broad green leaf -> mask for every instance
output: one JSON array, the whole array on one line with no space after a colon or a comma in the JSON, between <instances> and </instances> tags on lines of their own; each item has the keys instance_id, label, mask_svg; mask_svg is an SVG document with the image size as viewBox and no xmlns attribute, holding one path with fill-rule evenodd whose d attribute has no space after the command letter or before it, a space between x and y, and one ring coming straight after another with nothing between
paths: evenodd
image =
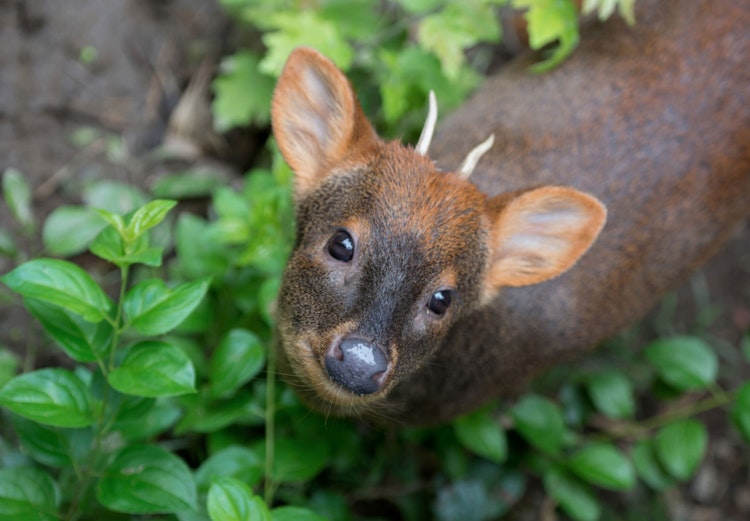
<instances>
[{"instance_id":1,"label":"broad green leaf","mask_svg":"<svg viewBox=\"0 0 750 521\"><path fill-rule=\"evenodd\" d=\"M731 416L733 421L746 443L750 445L750 382L746 382L737 392L731 411Z\"/></svg>"},{"instance_id":2,"label":"broad green leaf","mask_svg":"<svg viewBox=\"0 0 750 521\"><path fill-rule=\"evenodd\" d=\"M223 59L220 67L221 71L212 84L215 95L212 105L212 112L214 116L214 127L221 132L225 132L234 126L245 126L252 124L264 125L268 122L271 98L275 82L274 78L260 71L258 65L260 61L260 57L254 53L246 51L240 51Z\"/></svg>"},{"instance_id":3,"label":"broad green leaf","mask_svg":"<svg viewBox=\"0 0 750 521\"><path fill-rule=\"evenodd\" d=\"M114 511L135 514L164 513L175 513L196 508L196 489L192 474L187 465L180 458L158 446L148 445L132 445L124 448L117 452L107 467L97 489L97 498L102 505Z\"/></svg>"},{"instance_id":4,"label":"broad green leaf","mask_svg":"<svg viewBox=\"0 0 750 521\"><path fill-rule=\"evenodd\" d=\"M144 335L156 335L163 334L177 327L198 305L203 298L209 286L209 280L204 278L193 282L183 284L173 289L169 289L161 279L149 279L141 282L129 290L124 299L123 306L126 318L126 323Z\"/></svg>"},{"instance_id":5,"label":"broad green leaf","mask_svg":"<svg viewBox=\"0 0 750 521\"><path fill-rule=\"evenodd\" d=\"M60 495L56 484L48 474L38 469L29 467L14 467L0 469L0 521L55 521L61 518L57 516L57 510L60 500Z\"/></svg>"},{"instance_id":6,"label":"broad green leaf","mask_svg":"<svg viewBox=\"0 0 750 521\"><path fill-rule=\"evenodd\" d=\"M552 467L543 475L544 486L547 493L557 501L562 509L573 519L579 521L595 521L599 518L601 511L599 503L588 486L556 467Z\"/></svg>"},{"instance_id":7,"label":"broad green leaf","mask_svg":"<svg viewBox=\"0 0 750 521\"><path fill-rule=\"evenodd\" d=\"M454 430L460 442L467 448L475 453L499 464L503 462L507 455L507 444L504 430L494 418L485 410L480 410L461 417L454 424Z\"/></svg>"},{"instance_id":8,"label":"broad green leaf","mask_svg":"<svg viewBox=\"0 0 750 521\"><path fill-rule=\"evenodd\" d=\"M213 397L224 397L230 395L240 387L255 377L264 366L265 362L265 350L258 337L251 332L243 329L232 329L224 337L210 359L209 370L210 392Z\"/></svg>"},{"instance_id":9,"label":"broad green leaf","mask_svg":"<svg viewBox=\"0 0 750 521\"><path fill-rule=\"evenodd\" d=\"M61 427L87 427L94 422L89 396L89 392L85 385L74 373L62 368L47 368L19 375L6 384L0 391L0 404L18 415L43 424Z\"/></svg>"},{"instance_id":10,"label":"broad green leaf","mask_svg":"<svg viewBox=\"0 0 750 521\"><path fill-rule=\"evenodd\" d=\"M42 325L46 331L65 352L69 356L79 362L92 362L98 359L103 359L111 346L113 327L107 320L94 323L86 321L79 315L56 305L52 305L34 298L26 298L23 303L28 310Z\"/></svg>"},{"instance_id":11,"label":"broad green leaf","mask_svg":"<svg viewBox=\"0 0 750 521\"><path fill-rule=\"evenodd\" d=\"M631 462L612 444L597 444L588 446L578 451L571 456L568 462L568 467L581 478L588 482L601 487L613 490L629 490L635 485L635 473Z\"/></svg>"},{"instance_id":12,"label":"broad green leaf","mask_svg":"<svg viewBox=\"0 0 750 521\"><path fill-rule=\"evenodd\" d=\"M157 267L161 266L162 260L162 248L149 247L149 239L148 235L143 235L137 240L129 246L124 243L120 234L111 226L107 226L94 240L90 246L90 251L99 257L121 267L139 263L153 267Z\"/></svg>"},{"instance_id":13,"label":"broad green leaf","mask_svg":"<svg viewBox=\"0 0 750 521\"><path fill-rule=\"evenodd\" d=\"M513 6L517 8L529 8L525 16L528 24L529 44L532 49L540 50L550 44L557 42L556 46L548 58L532 67L534 71L541 72L549 69L557 65L575 49L579 42L578 21L578 15L574 3L569 0L513 0Z\"/></svg>"},{"instance_id":14,"label":"broad green leaf","mask_svg":"<svg viewBox=\"0 0 750 521\"><path fill-rule=\"evenodd\" d=\"M12 234L7 230L3 228L0 228L0 255L8 257L15 257L18 252L18 247L16 243L16 240Z\"/></svg>"},{"instance_id":15,"label":"broad green leaf","mask_svg":"<svg viewBox=\"0 0 750 521\"><path fill-rule=\"evenodd\" d=\"M235 478L250 486L256 485L262 477L264 468L264 461L259 454L249 448L233 445L216 452L203 462L194 474L199 491L205 491L216 478L225 477Z\"/></svg>"},{"instance_id":16,"label":"broad green leaf","mask_svg":"<svg viewBox=\"0 0 750 521\"><path fill-rule=\"evenodd\" d=\"M145 232L159 224L163 221L167 214L177 203L171 200L153 200L137 209L130 219L125 230L124 237L127 245L139 239Z\"/></svg>"},{"instance_id":17,"label":"broad green leaf","mask_svg":"<svg viewBox=\"0 0 750 521\"><path fill-rule=\"evenodd\" d=\"M124 439L130 442L140 442L151 439L168 430L182 417L182 410L170 400L157 400L129 395L120 395L124 398L116 413L116 419L112 426L112 431L117 431Z\"/></svg>"},{"instance_id":18,"label":"broad green leaf","mask_svg":"<svg viewBox=\"0 0 750 521\"><path fill-rule=\"evenodd\" d=\"M56 208L45 220L42 231L42 237L45 248L50 254L60 256L69 256L84 252L90 244L106 225L97 213L86 207L69 205Z\"/></svg>"},{"instance_id":19,"label":"broad green leaf","mask_svg":"<svg viewBox=\"0 0 750 521\"><path fill-rule=\"evenodd\" d=\"M157 341L143 341L129 348L120 365L109 373L108 380L112 387L123 393L139 396L150 397L171 396L195 392L195 370L189 358L181 349L165 342Z\"/></svg>"},{"instance_id":20,"label":"broad green leaf","mask_svg":"<svg viewBox=\"0 0 750 521\"><path fill-rule=\"evenodd\" d=\"M302 46L307 46L315 48L330 59L342 70L347 70L353 61L353 52L351 47L342 36L336 24L321 17L316 11L310 10L287 11L277 11L268 22L276 29L265 34L262 39L268 50L258 67L260 71L273 77L278 77L289 54L296 48Z\"/></svg>"},{"instance_id":21,"label":"broad green leaf","mask_svg":"<svg viewBox=\"0 0 750 521\"><path fill-rule=\"evenodd\" d=\"M209 489L207 500L207 509L211 521L270 521L271 517L269 510L261 498L255 496L246 484L234 478L225 477L217 479Z\"/></svg>"},{"instance_id":22,"label":"broad green leaf","mask_svg":"<svg viewBox=\"0 0 750 521\"><path fill-rule=\"evenodd\" d=\"M86 321L97 322L106 318L112 306L112 302L94 280L81 268L67 261L51 259L34 259L19 266L12 271L2 276L0 280L17 293L25 297L35 298L67 309L82 316Z\"/></svg>"},{"instance_id":23,"label":"broad green leaf","mask_svg":"<svg viewBox=\"0 0 750 521\"><path fill-rule=\"evenodd\" d=\"M423 48L431 51L440 59L443 72L451 80L456 79L465 61L464 50L482 41L497 42L500 36L500 28L498 20L494 13L494 7L486 3L466 1L446 4L441 10L427 16L420 23L417 34L417 39Z\"/></svg>"},{"instance_id":24,"label":"broad green leaf","mask_svg":"<svg viewBox=\"0 0 750 521\"><path fill-rule=\"evenodd\" d=\"M125 215L147 203L146 197L142 191L133 185L107 180L103 180L94 183L84 189L83 196L84 202L90 207L100 209L105 209L114 215Z\"/></svg>"},{"instance_id":25,"label":"broad green leaf","mask_svg":"<svg viewBox=\"0 0 750 521\"><path fill-rule=\"evenodd\" d=\"M661 464L668 473L679 480L685 481L693 475L704 457L706 451L708 438L705 426L693 418L676 422L665 427L657 434L654 440L654 446L657 458Z\"/></svg>"},{"instance_id":26,"label":"broad green leaf","mask_svg":"<svg viewBox=\"0 0 750 521\"><path fill-rule=\"evenodd\" d=\"M657 369L661 378L670 385L681 391L704 388L711 384L715 381L718 370L718 362L716 354L706 342L696 337L678 336L676 337L657 340L648 345L645 350L646 357Z\"/></svg>"},{"instance_id":27,"label":"broad green leaf","mask_svg":"<svg viewBox=\"0 0 750 521\"><path fill-rule=\"evenodd\" d=\"M20 363L18 356L8 349L4 348L0 345L0 389L15 376L18 370Z\"/></svg>"},{"instance_id":28,"label":"broad green leaf","mask_svg":"<svg viewBox=\"0 0 750 521\"><path fill-rule=\"evenodd\" d=\"M252 393L240 391L229 399L221 400L209 400L202 395L182 397L185 404L185 414L178 424L176 429L179 434L191 431L202 433L215 432L240 420L246 421L248 417L263 418L263 410L253 410L256 401Z\"/></svg>"},{"instance_id":29,"label":"broad green leaf","mask_svg":"<svg viewBox=\"0 0 750 521\"><path fill-rule=\"evenodd\" d=\"M14 416L13 423L16 433L25 453L41 464L59 468L70 468L83 459L91 446L92 438L92 429L66 429L42 425L37 422Z\"/></svg>"},{"instance_id":30,"label":"broad green leaf","mask_svg":"<svg viewBox=\"0 0 750 521\"><path fill-rule=\"evenodd\" d=\"M126 225L125 224L125 219L121 215L107 210L102 208L94 208L93 211L106 223L112 226L112 227L119 235L121 239L125 232Z\"/></svg>"},{"instance_id":31,"label":"broad green leaf","mask_svg":"<svg viewBox=\"0 0 750 521\"><path fill-rule=\"evenodd\" d=\"M28 231L34 230L35 222L33 211L31 205L31 188L27 179L21 172L13 168L7 168L4 172L2 178L2 187L5 200L15 219Z\"/></svg>"},{"instance_id":32,"label":"broad green leaf","mask_svg":"<svg viewBox=\"0 0 750 521\"><path fill-rule=\"evenodd\" d=\"M397 3L401 5L408 11L415 13L424 13L435 10L442 4L443 4L444 0L397 0Z\"/></svg>"},{"instance_id":33,"label":"broad green leaf","mask_svg":"<svg viewBox=\"0 0 750 521\"><path fill-rule=\"evenodd\" d=\"M648 440L643 440L636 443L632 448L631 455L635 469L640 477L649 487L658 492L662 491L674 485L676 481L666 473L657 460L655 455L652 441Z\"/></svg>"},{"instance_id":34,"label":"broad green leaf","mask_svg":"<svg viewBox=\"0 0 750 521\"><path fill-rule=\"evenodd\" d=\"M327 521L325 517L323 517L311 510L305 508L290 506L284 506L275 508L271 511L270 516L271 521Z\"/></svg>"},{"instance_id":35,"label":"broad green leaf","mask_svg":"<svg viewBox=\"0 0 750 521\"><path fill-rule=\"evenodd\" d=\"M191 279L225 272L230 265L229 254L224 246L212 233L211 226L204 219L188 213L183 213L178 217L176 229L175 245L179 262L180 273L184 276Z\"/></svg>"},{"instance_id":36,"label":"broad green leaf","mask_svg":"<svg viewBox=\"0 0 750 521\"><path fill-rule=\"evenodd\" d=\"M185 200L189 198L208 197L217 187L228 183L228 176L216 168L206 167L196 167L181 172L162 175L157 176L151 186L151 193L160 198ZM217 113L214 108L215 118Z\"/></svg>"},{"instance_id":37,"label":"broad green leaf","mask_svg":"<svg viewBox=\"0 0 750 521\"><path fill-rule=\"evenodd\" d=\"M273 479L277 482L306 482L312 479L325 468L329 461L329 454L328 445L322 440L316 438L302 439L278 438L275 443L273 469ZM263 439L261 442L254 445L254 450L264 457L265 451L265 443Z\"/></svg>"},{"instance_id":38,"label":"broad green leaf","mask_svg":"<svg viewBox=\"0 0 750 521\"><path fill-rule=\"evenodd\" d=\"M516 430L531 444L547 453L558 454L565 444L566 430L562 414L558 406L545 398L535 395L526 395L511 409L511 414L514 420Z\"/></svg>"},{"instance_id":39,"label":"broad green leaf","mask_svg":"<svg viewBox=\"0 0 750 521\"><path fill-rule=\"evenodd\" d=\"M628 418L632 418L635 413L635 402L633 388L628 378L620 372L612 371L592 375L586 382L586 387L593 403L600 412L608 417L621 419Z\"/></svg>"}]
</instances>

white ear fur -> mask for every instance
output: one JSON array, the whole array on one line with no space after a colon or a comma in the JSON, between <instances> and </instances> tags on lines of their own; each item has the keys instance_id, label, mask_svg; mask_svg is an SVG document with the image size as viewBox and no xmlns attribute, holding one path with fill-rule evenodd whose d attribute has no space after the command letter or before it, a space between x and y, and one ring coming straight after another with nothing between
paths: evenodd
<instances>
[{"instance_id":1,"label":"white ear fur","mask_svg":"<svg viewBox=\"0 0 750 521\"><path fill-rule=\"evenodd\" d=\"M313 49L299 48L292 52L286 64L275 89L272 104L272 123L275 137L283 156L295 173L298 195L314 188L330 167L347 154L352 148L355 135L364 136L374 133L362 114L348 80L331 61Z\"/></svg>"},{"instance_id":2,"label":"white ear fur","mask_svg":"<svg viewBox=\"0 0 750 521\"><path fill-rule=\"evenodd\" d=\"M558 187L543 187L523 193L503 206L494 217L490 237L490 265L487 282L490 290L494 291L503 286L521 286L535 284L559 275L572 267L589 248L600 232L606 220L606 208L594 197L570 188Z\"/></svg>"}]
</instances>

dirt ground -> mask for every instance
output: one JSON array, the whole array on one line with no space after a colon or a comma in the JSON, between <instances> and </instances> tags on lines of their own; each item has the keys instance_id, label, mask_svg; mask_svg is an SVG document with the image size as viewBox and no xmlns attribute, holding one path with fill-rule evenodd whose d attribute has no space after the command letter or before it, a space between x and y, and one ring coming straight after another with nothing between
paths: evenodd
<instances>
[{"instance_id":1,"label":"dirt ground","mask_svg":"<svg viewBox=\"0 0 750 521\"><path fill-rule=\"evenodd\" d=\"M78 0L69 3L56 0L0 0L0 172L11 166L28 175L34 187L34 202L39 221L59 204L80 202L80 185L87 180L109 178L141 186L147 185L155 167L143 158L163 142L171 116L189 82L206 56L219 56L227 46L228 22L216 4L206 0ZM739 521L750 519L750 481L747 449L726 421L726 414L711 414L707 418L712 434L708 457L691 484L669 493L667 501L673 519L689 521ZM722 311L712 328L723 357L730 367L739 365L739 337L750 328L750 225L744 224L727 247L692 284L679 291L678 322L688 332L695 315L693 302L696 288L706 286L710 303ZM76 148L69 141L73 132L84 125L122 137L128 160L115 164L107 160L103 147ZM0 342L23 353L29 328L23 312L14 306L0 305ZM10 219L4 205L0 205L0 223L9 228ZM228 172L240 173L236 165L224 165ZM81 57L92 50L96 52L93 61ZM737 381L740 375L729 372L726 379ZM0 260L0 274L11 267Z\"/></svg>"}]
</instances>

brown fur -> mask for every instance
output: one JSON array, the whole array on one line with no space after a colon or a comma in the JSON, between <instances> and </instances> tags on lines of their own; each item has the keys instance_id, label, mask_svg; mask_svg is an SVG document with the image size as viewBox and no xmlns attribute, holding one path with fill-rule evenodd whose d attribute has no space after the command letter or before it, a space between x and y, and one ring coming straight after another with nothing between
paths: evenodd
<instances>
[{"instance_id":1,"label":"brown fur","mask_svg":"<svg viewBox=\"0 0 750 521\"><path fill-rule=\"evenodd\" d=\"M345 79L332 64L310 49L295 50L280 80L273 102L273 127L283 155L295 171L299 237L284 277L279 303L279 349L282 371L312 406L337 414L363 415L394 422L431 423L447 420L499 395L508 395L544 368L579 354L643 315L659 298L709 257L750 209L750 9L748 2L716 1L639 0L635 28L614 19L584 35L582 47L561 67L543 76L529 74L524 61L499 72L461 109L439 125L431 155L442 168L457 168L465 154L494 131L497 145L481 160L470 182L435 169L431 161L395 143L384 143L373 133ZM391 360L381 390L362 397L329 380L322 358L346 334L375 340ZM350 230L357 245L350 263L332 260L326 250L331 235L340 229ZM425 311L431 295L441 287L455 290L455 300L441 319ZM316 91L333 95L315 99Z\"/></svg>"}]
</instances>

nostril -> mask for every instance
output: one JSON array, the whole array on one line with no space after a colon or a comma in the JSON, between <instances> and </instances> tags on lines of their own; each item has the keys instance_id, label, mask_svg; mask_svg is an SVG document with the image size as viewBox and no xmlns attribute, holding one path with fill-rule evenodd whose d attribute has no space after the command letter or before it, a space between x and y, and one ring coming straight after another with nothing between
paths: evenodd
<instances>
[{"instance_id":1,"label":"nostril","mask_svg":"<svg viewBox=\"0 0 750 521\"><path fill-rule=\"evenodd\" d=\"M384 377L389 365L388 359L382 348L375 343L355 337L347 337L331 348L325 359L325 367L331 379L336 383L356 394L362 395L371 394L379 390L384 383Z\"/></svg>"}]
</instances>

